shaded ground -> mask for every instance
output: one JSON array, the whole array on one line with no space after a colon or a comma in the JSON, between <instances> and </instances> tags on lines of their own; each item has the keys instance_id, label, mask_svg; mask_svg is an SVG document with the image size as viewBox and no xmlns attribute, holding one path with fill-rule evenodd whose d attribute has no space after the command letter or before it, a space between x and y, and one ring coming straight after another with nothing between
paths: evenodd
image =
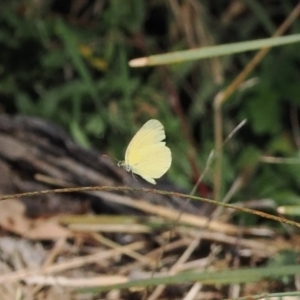
<instances>
[{"instance_id":1,"label":"shaded ground","mask_svg":"<svg viewBox=\"0 0 300 300\"><path fill-rule=\"evenodd\" d=\"M14 299L20 295L25 299L93 299L94 295L89 293L78 293L77 288L90 287L127 282L132 280L180 273L189 270L223 270L227 268L263 265L282 250L299 250L299 239L297 235L286 241L280 234L265 227L255 228L245 228L227 223L233 213L228 211L210 222L204 215L213 210L211 207L188 202L174 197L172 199L155 194L131 192L121 193L99 191L71 194L57 194L8 200L0 202L0 224L1 228L0 247L0 299ZM1 195L43 190L51 188L79 186L118 186L124 184L135 187L148 186L140 179L135 179L99 153L86 150L75 144L59 127L39 119L26 117L14 117L0 115L0 162L2 173L0 187ZM195 291L198 299L215 299L234 296L234 287L206 286L197 283L155 288L156 299L181 299ZM261 292L288 288L275 281L267 281L239 286L242 294L257 294ZM125 291L113 291L102 294L101 299L141 299L146 292L144 288ZM170 185L166 183L156 188L176 190ZM150 288L147 295L152 295L154 288Z\"/></svg>"}]
</instances>

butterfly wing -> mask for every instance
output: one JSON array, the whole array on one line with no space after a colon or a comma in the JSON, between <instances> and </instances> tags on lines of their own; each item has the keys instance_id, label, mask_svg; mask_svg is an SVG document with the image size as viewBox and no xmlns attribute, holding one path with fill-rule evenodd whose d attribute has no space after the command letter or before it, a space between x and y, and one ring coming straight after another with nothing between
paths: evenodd
<instances>
[{"instance_id":1,"label":"butterfly wing","mask_svg":"<svg viewBox=\"0 0 300 300\"><path fill-rule=\"evenodd\" d=\"M162 142L165 138L164 126L157 120L152 119L145 123L135 135L129 144L125 154L125 164L130 166L132 172L139 175L149 182L155 184L154 178L160 178L170 167L172 159L170 149Z\"/></svg>"}]
</instances>

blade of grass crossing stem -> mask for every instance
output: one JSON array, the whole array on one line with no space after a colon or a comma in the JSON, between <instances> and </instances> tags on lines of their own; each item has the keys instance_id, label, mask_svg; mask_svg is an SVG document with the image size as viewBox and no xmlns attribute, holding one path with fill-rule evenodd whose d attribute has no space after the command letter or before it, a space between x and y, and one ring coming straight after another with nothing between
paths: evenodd
<instances>
[{"instance_id":1,"label":"blade of grass crossing stem","mask_svg":"<svg viewBox=\"0 0 300 300\"><path fill-rule=\"evenodd\" d=\"M222 45L182 51L180 51L164 54L134 59L129 62L130 67L140 67L176 63L182 63L186 61L193 60L202 59L211 57L228 55L242 52L260 49L266 47L272 47L284 45L294 43L300 42L300 34L290 35L281 37L269 38L256 40Z\"/></svg>"},{"instance_id":2,"label":"blade of grass crossing stem","mask_svg":"<svg viewBox=\"0 0 300 300\"><path fill-rule=\"evenodd\" d=\"M221 284L225 285L252 282L256 282L264 278L272 278L279 279L283 276L294 275L299 274L299 265L288 265L286 266L270 267L241 269L233 270L227 270L208 272L203 272L199 273L193 272L188 272L173 276L159 277L142 280L138 280L127 282L129 283L99 287L91 289L80 289L80 291L85 292L87 291L96 292L106 291L116 289L125 289L135 287L157 286L161 284L183 284L198 281L204 284Z\"/></svg>"}]
</instances>

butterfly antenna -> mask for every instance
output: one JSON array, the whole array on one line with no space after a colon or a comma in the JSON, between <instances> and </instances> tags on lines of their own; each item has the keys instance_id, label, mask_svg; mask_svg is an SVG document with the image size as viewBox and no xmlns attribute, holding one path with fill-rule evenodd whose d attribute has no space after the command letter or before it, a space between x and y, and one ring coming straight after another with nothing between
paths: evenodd
<instances>
[{"instance_id":1,"label":"butterfly antenna","mask_svg":"<svg viewBox=\"0 0 300 300\"><path fill-rule=\"evenodd\" d=\"M131 170L131 174L133 178L137 181L138 181L133 172Z\"/></svg>"},{"instance_id":2,"label":"butterfly antenna","mask_svg":"<svg viewBox=\"0 0 300 300\"><path fill-rule=\"evenodd\" d=\"M112 159L118 162L120 161L116 159L116 158L108 156L109 155L104 154L102 155L101 156L101 157L108 158L110 161Z\"/></svg>"}]
</instances>

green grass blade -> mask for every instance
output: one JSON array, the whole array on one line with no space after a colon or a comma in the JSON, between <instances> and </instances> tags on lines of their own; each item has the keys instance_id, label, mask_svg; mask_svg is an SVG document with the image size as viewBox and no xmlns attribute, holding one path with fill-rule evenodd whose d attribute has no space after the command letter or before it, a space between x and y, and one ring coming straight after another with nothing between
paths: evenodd
<instances>
[{"instance_id":1,"label":"green grass blade","mask_svg":"<svg viewBox=\"0 0 300 300\"><path fill-rule=\"evenodd\" d=\"M187 61L227 55L248 51L255 50L267 47L272 47L284 45L293 43L300 42L300 34L290 35L281 37L269 38L256 40L222 45L209 47L204 47L199 49L195 49L180 51L164 54L134 59L129 62L130 67L138 67L160 65L164 64L181 63Z\"/></svg>"},{"instance_id":2,"label":"green grass blade","mask_svg":"<svg viewBox=\"0 0 300 300\"><path fill-rule=\"evenodd\" d=\"M56 25L57 27L57 32L61 38L64 44L65 48L69 55L75 67L82 78L86 84L88 88L88 90L93 99L98 103L99 103L98 98L97 91L92 78L86 66L85 65L81 55L78 48L78 44L75 39L74 35L72 33L64 23L59 18Z\"/></svg>"},{"instance_id":3,"label":"green grass blade","mask_svg":"<svg viewBox=\"0 0 300 300\"><path fill-rule=\"evenodd\" d=\"M204 284L221 284L225 285L232 284L238 284L250 282L256 282L264 278L280 278L283 276L300 274L300 265L287 265L285 266L254 268L231 270L226 270L209 272L209 271L200 273L196 272L181 273L181 274L173 276L159 277L148 279L131 281L127 283L100 287L93 289L83 289L81 290L95 292L106 291L114 289L125 289L135 287L157 286L161 284L167 285L174 284L182 284L196 282L200 282Z\"/></svg>"}]
</instances>

